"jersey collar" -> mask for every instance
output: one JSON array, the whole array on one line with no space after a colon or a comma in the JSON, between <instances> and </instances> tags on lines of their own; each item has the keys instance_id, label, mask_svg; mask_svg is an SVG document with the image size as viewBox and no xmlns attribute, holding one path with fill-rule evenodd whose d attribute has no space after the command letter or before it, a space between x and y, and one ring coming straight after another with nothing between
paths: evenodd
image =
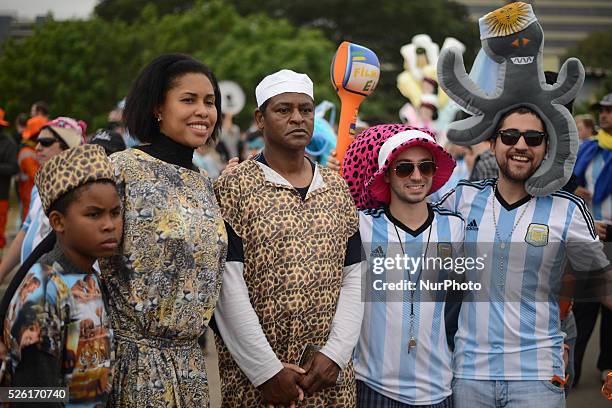
<instances>
[{"instance_id":1,"label":"jersey collar","mask_svg":"<svg viewBox=\"0 0 612 408\"><path fill-rule=\"evenodd\" d=\"M432 223L434 219L434 213L432 209L430 204L428 202L427 206L428 210L428 216L426 220L420 227L415 230L413 230L404 224L392 215L390 211L388 206L384 206L385 213L388 219L395 225L404 231L415 237L419 235L425 231Z\"/></svg>"}]
</instances>

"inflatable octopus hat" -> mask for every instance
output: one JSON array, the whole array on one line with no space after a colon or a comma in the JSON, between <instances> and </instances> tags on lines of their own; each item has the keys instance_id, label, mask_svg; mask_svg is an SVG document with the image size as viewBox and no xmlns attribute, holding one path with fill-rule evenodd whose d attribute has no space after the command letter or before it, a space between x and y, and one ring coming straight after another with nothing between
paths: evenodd
<instances>
[{"instance_id":1,"label":"inflatable octopus hat","mask_svg":"<svg viewBox=\"0 0 612 408\"><path fill-rule=\"evenodd\" d=\"M441 88L457 103L473 116L450 124L447 133L448 139L457 145L468 146L492 138L502 116L507 112L521 106L529 108L536 112L543 121L547 135L547 155L537 170L526 182L525 188L529 194L537 196L547 195L562 188L570 178L575 163L578 146L578 135L576 126L571 114L563 105L574 99L584 81L584 69L578 59L570 58L561 67L557 82L551 86L546 83L542 62L544 37L542 29L529 4L514 2L487 14L479 20L482 46L487 55L499 65L495 90L490 94L486 93L467 76L461 54L452 48L443 50L438 61L438 77Z\"/></svg>"}]
</instances>

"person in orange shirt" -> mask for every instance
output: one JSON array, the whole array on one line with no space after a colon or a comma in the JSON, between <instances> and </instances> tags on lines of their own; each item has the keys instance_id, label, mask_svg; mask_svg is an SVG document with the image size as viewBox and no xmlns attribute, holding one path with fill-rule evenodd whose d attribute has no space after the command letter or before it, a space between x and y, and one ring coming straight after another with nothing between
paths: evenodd
<instances>
[{"instance_id":1,"label":"person in orange shirt","mask_svg":"<svg viewBox=\"0 0 612 408\"><path fill-rule=\"evenodd\" d=\"M22 222L26 218L29 208L32 189L34 185L34 177L40 165L36 157L35 147L36 143L36 139L42 127L47 123L47 119L42 116L35 116L27 121L26 129L22 132L22 138L17 157L19 167L18 182L18 193L22 208Z\"/></svg>"},{"instance_id":2,"label":"person in orange shirt","mask_svg":"<svg viewBox=\"0 0 612 408\"><path fill-rule=\"evenodd\" d=\"M37 101L32 104L31 109L30 115L32 118L35 117L40 116L44 118L47 123L50 119L49 114L49 108L48 104L44 101Z\"/></svg>"}]
</instances>

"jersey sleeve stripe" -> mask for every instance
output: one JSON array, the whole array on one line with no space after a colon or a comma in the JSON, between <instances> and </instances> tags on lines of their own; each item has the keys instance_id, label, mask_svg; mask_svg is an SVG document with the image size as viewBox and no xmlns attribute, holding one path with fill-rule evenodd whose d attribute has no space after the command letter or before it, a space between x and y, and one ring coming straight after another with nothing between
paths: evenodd
<instances>
[{"instance_id":1,"label":"jersey sleeve stripe","mask_svg":"<svg viewBox=\"0 0 612 408\"><path fill-rule=\"evenodd\" d=\"M552 194L554 196L564 198L569 200L577 206L581 212L588 226L590 233L594 239L597 237L597 234L594 221L592 216L585 203L581 198L570 193L562 191L559 191Z\"/></svg>"},{"instance_id":2,"label":"jersey sleeve stripe","mask_svg":"<svg viewBox=\"0 0 612 408\"><path fill-rule=\"evenodd\" d=\"M450 216L454 216L459 218L464 221L464 218L459 213L449 210L445 208L437 207L435 204L434 206L432 206L433 211L434 211L441 215Z\"/></svg>"},{"instance_id":3,"label":"jersey sleeve stripe","mask_svg":"<svg viewBox=\"0 0 612 408\"><path fill-rule=\"evenodd\" d=\"M440 205L450 196L454 193L455 193L456 188L454 188L450 190L440 198L440 200L433 204L436 206Z\"/></svg>"},{"instance_id":4,"label":"jersey sleeve stripe","mask_svg":"<svg viewBox=\"0 0 612 408\"><path fill-rule=\"evenodd\" d=\"M458 187L459 185L464 186L468 186L476 188L481 190L487 187L488 186L493 186L495 183L496 179L492 178L493 179L488 179L476 181L462 180L461 179L458 183Z\"/></svg>"}]
</instances>

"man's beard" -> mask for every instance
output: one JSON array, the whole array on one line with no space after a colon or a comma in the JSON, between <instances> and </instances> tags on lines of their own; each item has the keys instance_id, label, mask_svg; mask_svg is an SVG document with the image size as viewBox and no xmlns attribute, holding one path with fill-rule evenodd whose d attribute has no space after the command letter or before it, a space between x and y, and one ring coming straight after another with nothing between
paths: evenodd
<instances>
[{"instance_id":1,"label":"man's beard","mask_svg":"<svg viewBox=\"0 0 612 408\"><path fill-rule=\"evenodd\" d=\"M506 158L506 162L502 165L498 164L500 170L505 177L507 179L512 182L521 183L527 180L536 172L537 168L532 165L527 171L522 174L518 174L513 172L511 172L509 163L508 163L510 159Z\"/></svg>"}]
</instances>

